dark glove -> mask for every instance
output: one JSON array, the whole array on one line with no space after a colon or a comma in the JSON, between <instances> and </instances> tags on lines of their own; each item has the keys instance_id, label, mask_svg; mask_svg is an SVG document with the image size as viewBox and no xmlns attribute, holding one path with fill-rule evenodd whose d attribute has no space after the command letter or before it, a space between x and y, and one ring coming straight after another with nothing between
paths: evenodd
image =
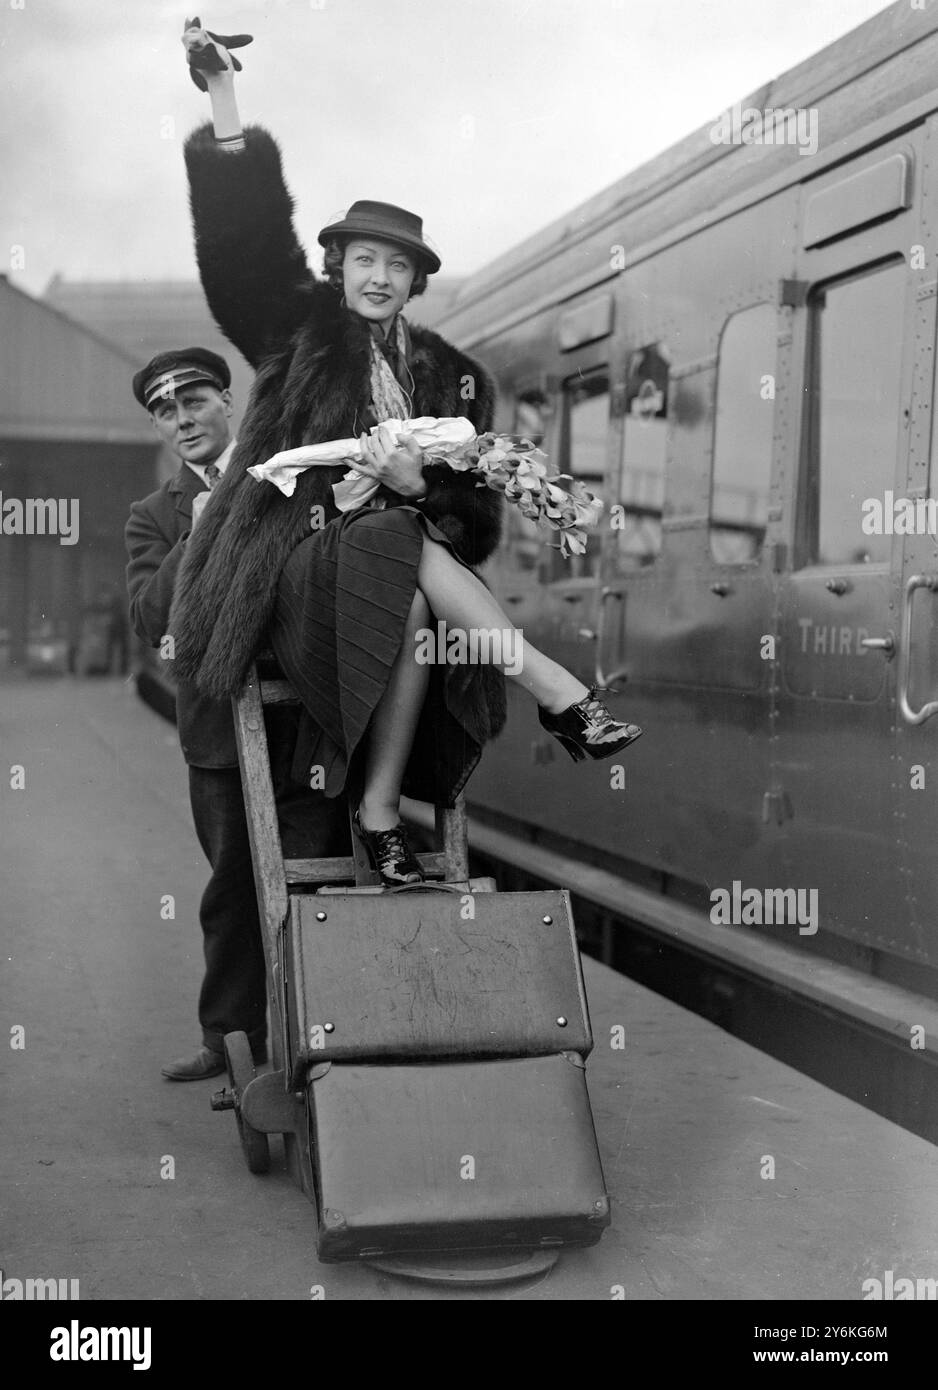
<instances>
[{"instance_id":1,"label":"dark glove","mask_svg":"<svg viewBox=\"0 0 938 1390\"><path fill-rule=\"evenodd\" d=\"M189 51L188 56L190 76L201 92L207 92L208 84L201 72L218 72L226 70L225 63L213 45L206 43L200 49ZM253 36L245 34L232 35L228 36L206 31L211 39L228 50L245 46L253 41ZM201 29L201 22L199 17L184 21L184 31L192 28ZM231 54L231 61L236 72L240 72L243 68L237 57Z\"/></svg>"}]
</instances>

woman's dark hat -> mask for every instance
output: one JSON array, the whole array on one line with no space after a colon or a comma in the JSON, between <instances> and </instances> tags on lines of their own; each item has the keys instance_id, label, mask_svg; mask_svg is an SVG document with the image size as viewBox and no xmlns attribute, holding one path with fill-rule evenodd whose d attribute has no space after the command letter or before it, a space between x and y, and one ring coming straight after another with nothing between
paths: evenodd
<instances>
[{"instance_id":1,"label":"woman's dark hat","mask_svg":"<svg viewBox=\"0 0 938 1390\"><path fill-rule=\"evenodd\" d=\"M394 205L375 201L359 200L352 205L342 220L323 228L318 237L319 244L325 247L331 238L356 234L374 237L398 243L415 251L424 259L428 273L433 274L441 268L441 260L424 239L421 218L415 214Z\"/></svg>"}]
</instances>

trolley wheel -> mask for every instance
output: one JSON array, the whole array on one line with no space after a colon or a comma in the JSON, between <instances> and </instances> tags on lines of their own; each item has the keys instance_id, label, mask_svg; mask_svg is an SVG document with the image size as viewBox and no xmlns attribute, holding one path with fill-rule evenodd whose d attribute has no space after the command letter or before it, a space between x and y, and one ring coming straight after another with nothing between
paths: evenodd
<instances>
[{"instance_id":1,"label":"trolley wheel","mask_svg":"<svg viewBox=\"0 0 938 1390\"><path fill-rule=\"evenodd\" d=\"M243 1032L233 1032L224 1036L224 1048L230 1082L235 1098L235 1113L242 1149L249 1171L256 1174L267 1173L270 1167L270 1156L268 1135L253 1128L241 1115L240 1102L242 1094L256 1075L253 1058L247 1035Z\"/></svg>"}]
</instances>

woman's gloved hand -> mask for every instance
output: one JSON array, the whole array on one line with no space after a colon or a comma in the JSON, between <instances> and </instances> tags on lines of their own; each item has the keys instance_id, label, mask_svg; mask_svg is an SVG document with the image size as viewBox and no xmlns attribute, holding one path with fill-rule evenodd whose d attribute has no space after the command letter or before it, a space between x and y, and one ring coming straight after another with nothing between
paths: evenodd
<instances>
[{"instance_id":1,"label":"woman's gloved hand","mask_svg":"<svg viewBox=\"0 0 938 1390\"><path fill-rule=\"evenodd\" d=\"M200 19L196 17L185 21L182 41L186 51L190 74L194 82L201 91L208 92L208 83L204 73L217 74L230 71L229 62L235 71L242 71L242 63L228 50L245 46L253 41L253 36L245 34L223 35L202 29Z\"/></svg>"}]
</instances>

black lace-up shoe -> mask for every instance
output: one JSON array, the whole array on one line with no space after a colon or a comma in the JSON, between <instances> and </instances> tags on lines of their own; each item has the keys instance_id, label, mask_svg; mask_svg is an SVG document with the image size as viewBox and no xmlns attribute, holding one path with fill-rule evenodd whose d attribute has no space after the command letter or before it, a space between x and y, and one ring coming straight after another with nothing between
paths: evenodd
<instances>
[{"instance_id":1,"label":"black lace-up shoe","mask_svg":"<svg viewBox=\"0 0 938 1390\"><path fill-rule=\"evenodd\" d=\"M425 876L408 843L404 826L400 822L392 829L380 831L369 831L362 824L359 810L355 812L354 821L356 833L366 849L372 868L378 872L384 885L390 887L425 882Z\"/></svg>"},{"instance_id":2,"label":"black lace-up shoe","mask_svg":"<svg viewBox=\"0 0 938 1390\"><path fill-rule=\"evenodd\" d=\"M575 761L582 761L588 756L594 759L601 759L615 754L641 736L642 731L639 726L616 721L596 694L601 687L593 685L587 697L556 715L539 705L539 721L546 730L555 736Z\"/></svg>"}]
</instances>

